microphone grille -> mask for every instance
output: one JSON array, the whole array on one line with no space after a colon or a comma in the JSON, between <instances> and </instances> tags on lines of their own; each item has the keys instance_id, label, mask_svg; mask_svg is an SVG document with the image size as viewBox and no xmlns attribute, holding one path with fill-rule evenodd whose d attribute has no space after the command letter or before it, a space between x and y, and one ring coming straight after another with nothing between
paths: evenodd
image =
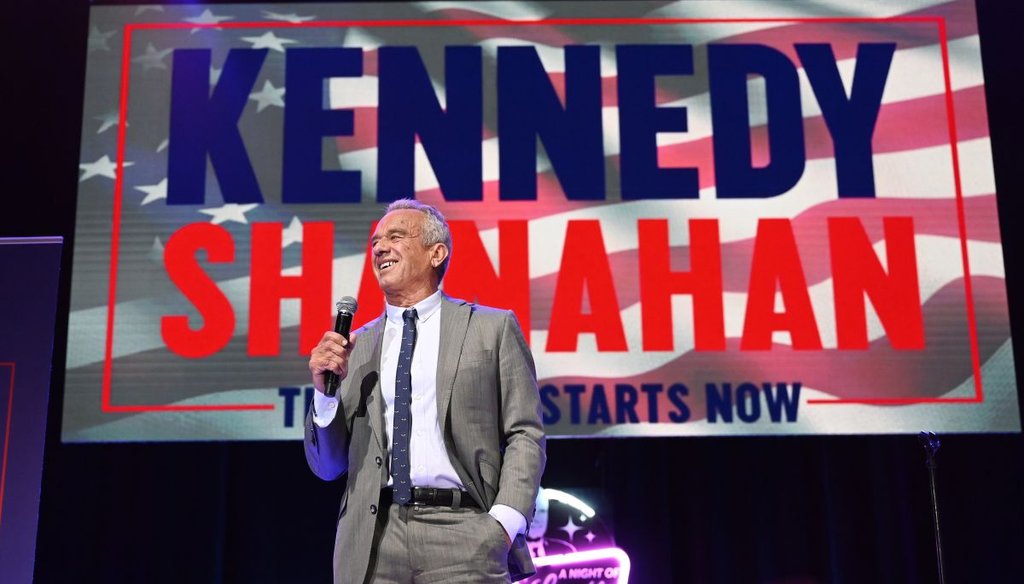
<instances>
[{"instance_id":1,"label":"microphone grille","mask_svg":"<svg viewBox=\"0 0 1024 584\"><path fill-rule=\"evenodd\" d=\"M345 296L338 301L336 305L338 312L346 312L352 314L356 312L358 305L356 299L350 296Z\"/></svg>"}]
</instances>

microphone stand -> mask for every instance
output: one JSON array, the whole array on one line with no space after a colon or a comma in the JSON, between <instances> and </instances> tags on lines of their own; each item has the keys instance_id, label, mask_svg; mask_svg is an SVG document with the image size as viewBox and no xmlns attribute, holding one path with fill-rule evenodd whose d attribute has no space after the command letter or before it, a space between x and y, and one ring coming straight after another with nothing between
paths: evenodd
<instances>
[{"instance_id":1,"label":"microphone stand","mask_svg":"<svg viewBox=\"0 0 1024 584\"><path fill-rule=\"evenodd\" d=\"M922 431L919 435L919 439L925 450L926 456L925 462L929 475L934 534L937 558L938 578L939 584L945 584L944 573L943 548L941 538L936 482L936 470L937 466L936 455L940 445L940 441L935 433Z\"/></svg>"}]
</instances>

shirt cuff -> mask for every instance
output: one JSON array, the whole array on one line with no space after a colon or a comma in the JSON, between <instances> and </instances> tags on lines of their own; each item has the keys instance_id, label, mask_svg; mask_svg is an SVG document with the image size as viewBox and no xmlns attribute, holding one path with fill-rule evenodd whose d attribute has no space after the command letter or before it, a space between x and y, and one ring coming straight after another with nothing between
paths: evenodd
<instances>
[{"instance_id":1,"label":"shirt cuff","mask_svg":"<svg viewBox=\"0 0 1024 584\"><path fill-rule=\"evenodd\" d=\"M520 512L513 508L502 504L494 504L488 512L488 513L501 524L508 536L510 541L515 539L518 534L525 532L526 526L526 519Z\"/></svg>"},{"instance_id":2,"label":"shirt cuff","mask_svg":"<svg viewBox=\"0 0 1024 584\"><path fill-rule=\"evenodd\" d=\"M314 391L313 400L313 420L316 425L321 428L327 427L333 420L337 412L337 407L339 399L336 397L329 397L318 391Z\"/></svg>"}]
</instances>

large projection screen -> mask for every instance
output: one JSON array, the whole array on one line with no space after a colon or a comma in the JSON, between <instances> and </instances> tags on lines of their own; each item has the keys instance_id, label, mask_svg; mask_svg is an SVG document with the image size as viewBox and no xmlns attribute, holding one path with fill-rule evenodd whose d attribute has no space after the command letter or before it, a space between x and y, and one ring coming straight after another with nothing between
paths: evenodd
<instances>
[{"instance_id":1,"label":"large projection screen","mask_svg":"<svg viewBox=\"0 0 1024 584\"><path fill-rule=\"evenodd\" d=\"M90 25L63 425L64 441L259 440L298 439L312 390L305 356L331 322L336 298L358 297L357 326L380 315L384 302L367 264L368 237L387 202L407 196L438 206L450 220L454 241L446 294L516 311L536 359L545 423L551 436L655 436L1019 431L1020 426L976 14L971 0L874 2L458 2L92 7Z\"/></svg>"}]
</instances>

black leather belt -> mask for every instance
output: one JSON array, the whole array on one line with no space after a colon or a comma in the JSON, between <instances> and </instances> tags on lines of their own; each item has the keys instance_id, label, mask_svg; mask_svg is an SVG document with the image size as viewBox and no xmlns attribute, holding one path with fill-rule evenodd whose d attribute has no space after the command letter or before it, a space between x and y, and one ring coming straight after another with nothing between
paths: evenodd
<instances>
[{"instance_id":1,"label":"black leather belt","mask_svg":"<svg viewBox=\"0 0 1024 584\"><path fill-rule=\"evenodd\" d=\"M455 489L432 488L422 487L414 487L409 505L425 506L444 506L456 508L480 508L477 503L468 492ZM380 501L380 507L389 506L393 501L393 490L390 486L381 490ZM456 497L458 493L458 505L456 505Z\"/></svg>"}]
</instances>

